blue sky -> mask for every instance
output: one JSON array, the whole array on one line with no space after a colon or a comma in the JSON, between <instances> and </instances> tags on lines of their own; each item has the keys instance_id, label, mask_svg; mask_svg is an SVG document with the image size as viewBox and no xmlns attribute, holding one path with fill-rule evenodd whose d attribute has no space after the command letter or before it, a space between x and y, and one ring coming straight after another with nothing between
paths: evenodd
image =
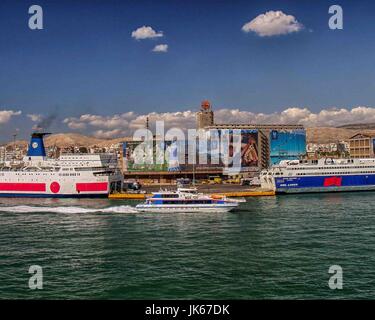
<instances>
[{"instance_id":1,"label":"blue sky","mask_svg":"<svg viewBox=\"0 0 375 320\"><path fill-rule=\"evenodd\" d=\"M19 128L21 137L27 136L33 124L26 114L57 115L51 130L56 132L71 130L62 121L68 117L79 118L83 113L107 117L132 111L140 115L152 112L171 112L197 109L202 99L210 99L215 109L234 108L254 113L276 113L291 107L308 108L313 114L332 107L350 109L357 106L375 106L375 73L374 62L375 4L370 1L199 1L137 1L51 0L45 1L1 0L0 8L0 110L19 110L23 112L0 125L0 133L4 136L15 128ZM305 28L291 34L262 37L253 32L245 33L241 29L244 24L270 10L279 10L288 15L293 15ZM344 11L344 30L331 31L328 27L328 7L333 4L340 4ZM28 9L33 3L42 6L44 13L44 30L33 31L28 28ZM132 32L141 26L150 26L156 31L163 31L163 38L137 40L131 37ZM157 44L168 44L168 52L151 52ZM88 128L81 128L82 133L91 133Z\"/></svg>"}]
</instances>

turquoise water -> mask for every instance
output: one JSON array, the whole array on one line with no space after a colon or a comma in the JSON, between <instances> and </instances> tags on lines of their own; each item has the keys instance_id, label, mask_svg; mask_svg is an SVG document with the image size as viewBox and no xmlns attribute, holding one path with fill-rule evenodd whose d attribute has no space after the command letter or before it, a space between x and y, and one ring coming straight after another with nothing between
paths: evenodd
<instances>
[{"instance_id":1,"label":"turquoise water","mask_svg":"<svg viewBox=\"0 0 375 320\"><path fill-rule=\"evenodd\" d=\"M12 200L0 199L0 298L47 298L162 299L222 299L339 298L375 298L375 217L373 208L375 193L340 193L342 194L296 195L259 198L251 198L234 213L174 214L136 214L131 208L136 202L100 200ZM344 290L331 290L328 286L329 275L328 270L331 265L339 265L343 268ZM43 290L29 290L28 283L30 265L40 265L43 269Z\"/></svg>"}]
</instances>

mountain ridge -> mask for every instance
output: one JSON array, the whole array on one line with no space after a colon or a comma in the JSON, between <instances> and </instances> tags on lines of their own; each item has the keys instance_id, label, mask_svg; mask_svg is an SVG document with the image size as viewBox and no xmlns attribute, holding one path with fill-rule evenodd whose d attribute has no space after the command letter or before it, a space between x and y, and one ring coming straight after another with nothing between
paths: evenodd
<instances>
[{"instance_id":1,"label":"mountain ridge","mask_svg":"<svg viewBox=\"0 0 375 320\"><path fill-rule=\"evenodd\" d=\"M57 133L46 136L45 140L45 144L47 147L52 146L56 146L62 148L73 146L94 147L92 146L103 147L108 147L114 144L133 140L131 137L121 137L110 139L99 138L87 135L76 133ZM375 136L375 123L374 125L374 129L361 129L337 127L310 127L306 128L307 143L332 143L347 140L352 136L360 132L371 136ZM15 143L19 146L26 147L29 141L25 140L18 140L14 142L11 141L2 145L10 146ZM369 124L364 124L365 126Z\"/></svg>"},{"instance_id":2,"label":"mountain ridge","mask_svg":"<svg viewBox=\"0 0 375 320\"><path fill-rule=\"evenodd\" d=\"M120 142L124 141L129 141L130 137L123 137L111 139L103 139L77 133L57 133L46 136L44 139L44 143L46 147L55 146L61 148L70 147L68 146L90 147L94 146L101 147L107 147ZM17 140L14 142L13 140L2 145L11 146L15 144L18 146L26 147L28 144L28 140Z\"/></svg>"}]
</instances>

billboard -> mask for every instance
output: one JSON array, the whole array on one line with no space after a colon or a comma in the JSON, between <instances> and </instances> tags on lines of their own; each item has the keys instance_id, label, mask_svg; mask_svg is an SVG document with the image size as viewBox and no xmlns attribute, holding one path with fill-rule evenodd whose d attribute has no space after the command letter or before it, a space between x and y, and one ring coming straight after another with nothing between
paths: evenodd
<instances>
[{"instance_id":1,"label":"billboard","mask_svg":"<svg viewBox=\"0 0 375 320\"><path fill-rule=\"evenodd\" d=\"M176 141L175 141L165 148L165 163L167 163L167 167L168 171L181 171L180 163L179 158L179 149L181 148L181 144L180 144Z\"/></svg>"},{"instance_id":2,"label":"billboard","mask_svg":"<svg viewBox=\"0 0 375 320\"><path fill-rule=\"evenodd\" d=\"M292 160L299 159L299 157L306 154L306 130L272 130L270 133L270 164L276 164L283 160Z\"/></svg>"},{"instance_id":3,"label":"billboard","mask_svg":"<svg viewBox=\"0 0 375 320\"><path fill-rule=\"evenodd\" d=\"M254 167L258 166L259 162L258 143L258 132L255 130L241 130L241 166L244 167Z\"/></svg>"},{"instance_id":4,"label":"billboard","mask_svg":"<svg viewBox=\"0 0 375 320\"><path fill-rule=\"evenodd\" d=\"M240 170L252 167L258 167L259 163L259 153L258 138L259 132L255 129L240 129L236 130L229 130L229 142L227 146L223 145L223 149L228 147L229 151L229 156L230 160L228 165L229 169L239 165L241 166ZM233 153L237 151L235 145L238 141L234 141L234 135L238 134L240 133L241 144L240 149L240 153L236 155ZM224 166L224 164L221 157L221 165ZM221 156L224 150L220 150L221 152ZM238 161L238 157L240 157L240 161Z\"/></svg>"},{"instance_id":5,"label":"billboard","mask_svg":"<svg viewBox=\"0 0 375 320\"><path fill-rule=\"evenodd\" d=\"M168 141L157 141L153 140L153 148L150 148L152 153L153 163L148 163L150 162L144 160L145 156L145 152L137 152L136 148L140 145L141 141L123 142L123 156L124 170L129 172L146 171L167 171L169 164L169 152L165 152L172 142ZM157 161L157 147L161 149L165 154L165 158L163 163L159 163L163 161Z\"/></svg>"},{"instance_id":6,"label":"billboard","mask_svg":"<svg viewBox=\"0 0 375 320\"><path fill-rule=\"evenodd\" d=\"M197 170L204 169L222 169L226 167L224 159L224 152L226 151L229 157L227 165L228 168L232 168L237 165L239 162L237 157L240 156L240 161L241 169L251 167L257 167L259 163L258 136L258 130L252 129L246 130L242 129L235 130L229 129L219 130L213 130L207 131L207 145L204 145L200 140L197 144L197 155L198 159L206 158L207 162L203 163L198 160L196 167ZM234 140L234 135L239 133L241 136L241 151L237 156L233 153L237 150L234 144L238 142ZM192 165L185 165L185 168L190 167Z\"/></svg>"},{"instance_id":7,"label":"billboard","mask_svg":"<svg viewBox=\"0 0 375 320\"><path fill-rule=\"evenodd\" d=\"M153 147L148 148L152 154L152 156L142 148L136 148L140 145L141 141L132 141L123 143L123 167L125 171L133 172L142 171L193 171L220 170L226 167L236 169L240 164L240 170L259 166L258 130L241 130L230 130L211 132L207 132L207 140L198 139L194 142L189 140L179 141L153 141ZM158 155L157 149L161 150L164 154L164 162L157 159ZM229 157L227 164L224 160L224 151ZM145 161L147 155L153 161ZM237 150L241 150L236 154L233 153ZM236 135L240 132L240 136ZM194 156L196 160L194 164Z\"/></svg>"}]
</instances>

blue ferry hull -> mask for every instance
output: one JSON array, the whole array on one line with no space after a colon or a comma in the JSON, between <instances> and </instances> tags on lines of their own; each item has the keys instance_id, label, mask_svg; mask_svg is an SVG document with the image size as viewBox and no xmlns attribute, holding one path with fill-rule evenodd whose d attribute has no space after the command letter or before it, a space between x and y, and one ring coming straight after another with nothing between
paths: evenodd
<instances>
[{"instance_id":1,"label":"blue ferry hull","mask_svg":"<svg viewBox=\"0 0 375 320\"><path fill-rule=\"evenodd\" d=\"M276 193L299 193L322 192L332 192L355 191L364 191L375 190L375 174L360 174L358 175L348 175L326 176L307 176L275 178Z\"/></svg>"}]
</instances>

